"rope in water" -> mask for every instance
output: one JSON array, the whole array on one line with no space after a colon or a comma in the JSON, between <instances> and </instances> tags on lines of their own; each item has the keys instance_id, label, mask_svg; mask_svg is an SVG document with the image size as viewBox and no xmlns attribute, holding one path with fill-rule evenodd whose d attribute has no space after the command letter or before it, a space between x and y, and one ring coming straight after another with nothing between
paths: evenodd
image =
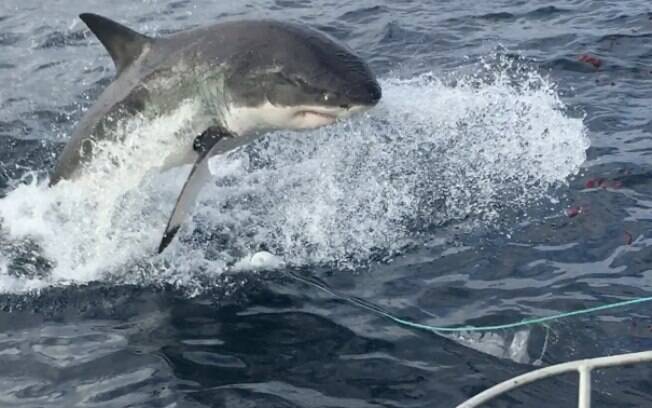
<instances>
[{"instance_id":1,"label":"rope in water","mask_svg":"<svg viewBox=\"0 0 652 408\"><path fill-rule=\"evenodd\" d=\"M593 307L541 317L533 318L510 323L497 325L479 326L442 327L423 324L400 318L390 313L375 305L369 303L363 300L342 295L322 284L316 281L302 277L290 271L289 276L296 280L314 287L332 296L350 303L356 306L389 319L400 325L411 328L437 333L483 332L494 331L517 328L559 320L575 316L579 316L648 302L652 302L652 296L648 297L641 297Z\"/></svg>"}]
</instances>

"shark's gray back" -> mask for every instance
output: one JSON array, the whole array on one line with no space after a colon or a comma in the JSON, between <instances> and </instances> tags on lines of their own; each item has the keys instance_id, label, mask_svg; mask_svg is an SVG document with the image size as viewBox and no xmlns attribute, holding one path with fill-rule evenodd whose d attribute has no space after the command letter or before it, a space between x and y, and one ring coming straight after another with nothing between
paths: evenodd
<instances>
[{"instance_id":1,"label":"shark's gray back","mask_svg":"<svg viewBox=\"0 0 652 408\"><path fill-rule=\"evenodd\" d=\"M154 114L174 108L174 104L193 94L199 94L216 86L211 81L210 75L219 72L228 88L242 100L255 97L246 93L257 87L244 83L248 79L240 73L266 66L261 61L296 61L297 65L301 64L302 46L328 41L328 37L314 30L276 21L258 20L224 22L201 28L181 32L165 38L139 37L135 40L145 39L140 48L134 47L139 56L122 56L126 61L119 61L119 53L132 51L120 48L112 53L110 40L102 41L114 58L118 72L117 76L83 117L60 157L50 180L51 185L61 180L74 177L84 162L93 156L93 141L115 137L114 128L121 120L153 109ZM164 91L154 83L166 82L177 85ZM199 123L198 129L211 125L211 123ZM278 46L286 43L295 43L292 47ZM311 41L301 41L310 36ZM128 34L137 34L129 30ZM125 38L116 38L116 42Z\"/></svg>"}]
</instances>

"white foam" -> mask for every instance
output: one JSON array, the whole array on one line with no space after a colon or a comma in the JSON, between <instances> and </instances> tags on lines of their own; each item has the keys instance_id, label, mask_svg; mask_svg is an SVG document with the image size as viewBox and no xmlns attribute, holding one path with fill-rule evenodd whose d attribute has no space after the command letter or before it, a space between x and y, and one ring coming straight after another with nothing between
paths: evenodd
<instances>
[{"instance_id":1,"label":"white foam","mask_svg":"<svg viewBox=\"0 0 652 408\"><path fill-rule=\"evenodd\" d=\"M20 185L0 202L0 216L6 240L27 240L37 244L46 258L55 264L47 280L53 284L82 283L105 278L105 274L151 253L157 239L153 232L162 229L156 213L166 206L160 206L161 193L151 181L151 171L163 165L168 153L182 143L175 133L183 130L196 111L194 104L188 102L170 116L147 122L138 119L125 124L126 139L123 145L104 143L96 145L97 157L79 179L72 182L64 181L51 188L44 183L32 182ZM181 184L172 178L171 183Z\"/></svg>"},{"instance_id":2,"label":"white foam","mask_svg":"<svg viewBox=\"0 0 652 408\"><path fill-rule=\"evenodd\" d=\"M201 291L198 275L206 279L233 268L253 270L281 265L307 265L331 263L344 268L365 264L375 253L390 255L440 224L468 218L481 225L493 222L501 216L499 207L524 208L545 197L550 188L578 170L584 159L588 141L581 118L570 118L552 85L533 72L517 84L500 72L489 80L458 78L456 85L448 85L429 75L408 79L384 79L382 104L363 117L310 132L272 134L248 148L211 163L216 182L206 186L194 215L162 257L154 255L167 219L189 168L180 168L161 173L155 170L179 141L173 135L184 130L195 114L193 105L186 105L172 114L147 123L137 120L125 124L126 145L100 145L103 154L79 181L60 183L52 189L37 183L22 184L0 201L3 240L10 243L27 242L54 266L45 278L11 270L13 261L22 256L14 244L2 247L11 273L0 271L0 292L19 292L45 286L104 280L147 284L165 282L187 287L193 294ZM263 244L270 254L251 257Z\"/></svg>"},{"instance_id":3,"label":"white foam","mask_svg":"<svg viewBox=\"0 0 652 408\"><path fill-rule=\"evenodd\" d=\"M248 256L243 257L242 259L235 263L233 270L245 271L250 270L268 270L277 269L284 265L282 259L266 251L261 251Z\"/></svg>"}]
</instances>

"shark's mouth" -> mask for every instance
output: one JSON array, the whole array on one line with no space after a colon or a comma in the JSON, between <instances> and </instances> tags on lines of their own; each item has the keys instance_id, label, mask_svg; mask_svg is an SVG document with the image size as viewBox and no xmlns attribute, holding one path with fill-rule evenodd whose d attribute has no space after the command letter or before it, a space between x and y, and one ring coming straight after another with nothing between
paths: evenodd
<instances>
[{"instance_id":1,"label":"shark's mouth","mask_svg":"<svg viewBox=\"0 0 652 408\"><path fill-rule=\"evenodd\" d=\"M294 127L298 129L303 129L314 128L334 124L339 118L343 117L342 112L334 111L326 111L311 109L303 109L296 112L293 117Z\"/></svg>"},{"instance_id":2,"label":"shark's mouth","mask_svg":"<svg viewBox=\"0 0 652 408\"><path fill-rule=\"evenodd\" d=\"M324 119L329 120L335 121L337 119L337 115L331 113L321 112L313 110L302 110L297 113L297 116L301 116L305 117L309 116L313 116L313 115Z\"/></svg>"}]
</instances>

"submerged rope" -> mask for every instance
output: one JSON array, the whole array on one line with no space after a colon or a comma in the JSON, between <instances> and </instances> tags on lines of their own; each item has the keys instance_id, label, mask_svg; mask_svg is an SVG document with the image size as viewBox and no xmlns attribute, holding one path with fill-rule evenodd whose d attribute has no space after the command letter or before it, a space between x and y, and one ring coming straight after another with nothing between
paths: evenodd
<instances>
[{"instance_id":1,"label":"submerged rope","mask_svg":"<svg viewBox=\"0 0 652 408\"><path fill-rule=\"evenodd\" d=\"M652 302L652 296L648 297L642 297L571 311L547 316L528 319L500 325L444 327L427 325L400 318L386 311L378 306L371 304L363 300L342 295L322 284L314 280L302 277L290 271L289 276L298 281L316 288L337 298L352 304L358 307L389 319L400 325L411 328L437 333L484 332L518 328L531 325L540 324L572 317L644 303L648 302Z\"/></svg>"}]
</instances>

